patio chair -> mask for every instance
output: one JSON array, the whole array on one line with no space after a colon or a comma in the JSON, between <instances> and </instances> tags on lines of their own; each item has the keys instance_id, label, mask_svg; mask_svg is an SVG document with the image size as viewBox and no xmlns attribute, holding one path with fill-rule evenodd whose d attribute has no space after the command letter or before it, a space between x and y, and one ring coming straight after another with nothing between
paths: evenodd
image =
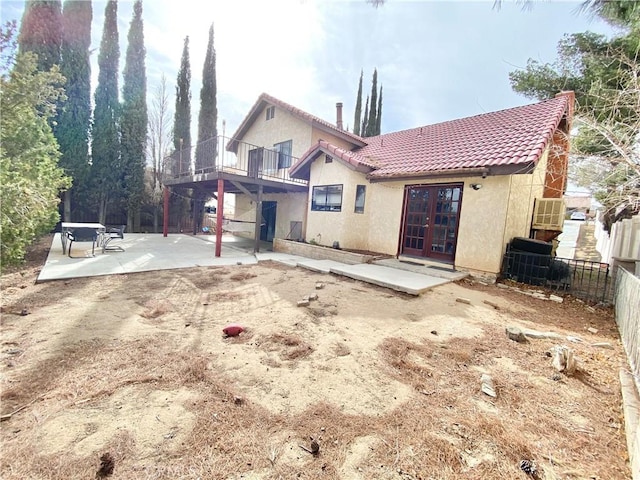
<instances>
[{"instance_id":1,"label":"patio chair","mask_svg":"<svg viewBox=\"0 0 640 480\"><path fill-rule=\"evenodd\" d=\"M109 245L113 240L120 239L124 239L124 233L126 226L122 224L120 227L116 227L110 228L106 234L104 241L103 247L103 251L119 251L123 252L124 250L121 246L117 245Z\"/></svg>"},{"instance_id":2,"label":"patio chair","mask_svg":"<svg viewBox=\"0 0 640 480\"><path fill-rule=\"evenodd\" d=\"M98 237L98 233L96 229L87 227L83 227L79 228L75 228L74 230L66 232L67 238L69 242L68 253L69 258L85 258L83 257L72 257L71 252L72 246L74 242L92 242L92 251L91 255L95 257L95 248L97 241Z\"/></svg>"}]
</instances>

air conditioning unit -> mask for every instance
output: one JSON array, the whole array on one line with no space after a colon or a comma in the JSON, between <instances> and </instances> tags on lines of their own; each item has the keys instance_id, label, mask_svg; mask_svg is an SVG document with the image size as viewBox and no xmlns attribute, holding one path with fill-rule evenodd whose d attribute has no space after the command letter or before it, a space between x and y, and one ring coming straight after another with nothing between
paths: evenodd
<instances>
[{"instance_id":1,"label":"air conditioning unit","mask_svg":"<svg viewBox=\"0 0 640 480\"><path fill-rule=\"evenodd\" d=\"M539 198L535 200L532 228L538 230L562 231L564 220L566 210L564 200L560 198L547 198L549 199Z\"/></svg>"}]
</instances>

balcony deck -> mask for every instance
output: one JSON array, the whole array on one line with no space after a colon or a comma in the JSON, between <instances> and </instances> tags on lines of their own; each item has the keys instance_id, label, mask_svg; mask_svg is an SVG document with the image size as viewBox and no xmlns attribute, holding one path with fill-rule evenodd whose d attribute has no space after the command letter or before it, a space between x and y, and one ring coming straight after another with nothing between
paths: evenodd
<instances>
[{"instance_id":1,"label":"balcony deck","mask_svg":"<svg viewBox=\"0 0 640 480\"><path fill-rule=\"evenodd\" d=\"M218 180L224 180L225 193L255 193L261 185L264 193L307 192L308 181L291 178L288 174L289 167L296 162L298 158L269 149L238 141L237 153L229 152L225 149L231 139L220 136L201 143L194 147L187 147L175 152L166 159L164 185L172 187L190 188L215 192L218 187Z\"/></svg>"}]
</instances>

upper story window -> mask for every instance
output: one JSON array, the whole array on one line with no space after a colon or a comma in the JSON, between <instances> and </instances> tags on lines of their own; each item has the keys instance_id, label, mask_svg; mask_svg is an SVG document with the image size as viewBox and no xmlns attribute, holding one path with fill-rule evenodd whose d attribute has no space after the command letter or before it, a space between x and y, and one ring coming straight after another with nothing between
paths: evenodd
<instances>
[{"instance_id":1,"label":"upper story window","mask_svg":"<svg viewBox=\"0 0 640 480\"><path fill-rule=\"evenodd\" d=\"M270 106L266 108L266 119L267 121L274 118L275 114L275 106Z\"/></svg>"},{"instance_id":2,"label":"upper story window","mask_svg":"<svg viewBox=\"0 0 640 480\"><path fill-rule=\"evenodd\" d=\"M341 210L343 184L337 185L315 186L313 188L311 211L329 211L340 212Z\"/></svg>"},{"instance_id":3,"label":"upper story window","mask_svg":"<svg viewBox=\"0 0 640 480\"><path fill-rule=\"evenodd\" d=\"M354 211L356 213L364 213L365 201L366 185L357 185L356 188L355 206Z\"/></svg>"},{"instance_id":4,"label":"upper story window","mask_svg":"<svg viewBox=\"0 0 640 480\"><path fill-rule=\"evenodd\" d=\"M292 163L292 159L291 155L292 151L292 140L287 140L287 141L274 144L274 149L277 153L277 168L281 169L290 167Z\"/></svg>"}]
</instances>

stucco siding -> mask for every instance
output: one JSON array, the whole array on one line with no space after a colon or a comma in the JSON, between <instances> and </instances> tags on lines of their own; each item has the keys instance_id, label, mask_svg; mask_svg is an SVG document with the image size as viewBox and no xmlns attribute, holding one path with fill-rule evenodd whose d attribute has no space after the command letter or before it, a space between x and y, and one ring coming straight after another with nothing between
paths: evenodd
<instances>
[{"instance_id":1,"label":"stucco siding","mask_svg":"<svg viewBox=\"0 0 640 480\"><path fill-rule=\"evenodd\" d=\"M336 159L326 164L323 155L311 165L306 236L307 241L314 241L319 244L331 246L337 240L342 248L367 250L368 241L369 219L369 210L365 198L365 214L354 213L355 206L356 184L367 185L367 196L369 196L369 186L363 174L350 169ZM341 212L329 211L311 211L311 198L313 194L313 186L323 186L326 185L343 185Z\"/></svg>"},{"instance_id":2,"label":"stucco siding","mask_svg":"<svg viewBox=\"0 0 640 480\"><path fill-rule=\"evenodd\" d=\"M298 159L311 145L311 133L312 129L311 125L304 122L290 113L277 107L276 106L274 118L266 121L266 113L264 108L254 123L250 126L241 140L250 144L267 148L271 148L274 144L287 141L292 139L292 155Z\"/></svg>"},{"instance_id":3,"label":"stucco siding","mask_svg":"<svg viewBox=\"0 0 640 480\"><path fill-rule=\"evenodd\" d=\"M303 222L307 203L307 197L306 193L283 193L281 194L264 194L262 200L265 201L273 201L277 202L276 209L276 222L275 237L285 239L290 239L291 225L291 221ZM238 194L236 197L236 212L235 219L245 221L255 221L255 212L256 204L246 194ZM254 238L254 230L242 232L235 232L236 235L249 238Z\"/></svg>"},{"instance_id":4,"label":"stucco siding","mask_svg":"<svg viewBox=\"0 0 640 480\"><path fill-rule=\"evenodd\" d=\"M545 186L545 177L547 168L548 150L541 157L534 171L530 174L512 175L508 203L504 233L504 237L502 243L504 247L514 237L521 236L528 237L531 229L533 211L536 198L542 198Z\"/></svg>"},{"instance_id":5,"label":"stucco siding","mask_svg":"<svg viewBox=\"0 0 640 480\"><path fill-rule=\"evenodd\" d=\"M354 145L348 141L337 137L327 132L314 127L312 130L311 139L311 143L309 147L316 144L320 140L324 140L336 146L343 148L347 150L352 150L354 147Z\"/></svg>"}]
</instances>

